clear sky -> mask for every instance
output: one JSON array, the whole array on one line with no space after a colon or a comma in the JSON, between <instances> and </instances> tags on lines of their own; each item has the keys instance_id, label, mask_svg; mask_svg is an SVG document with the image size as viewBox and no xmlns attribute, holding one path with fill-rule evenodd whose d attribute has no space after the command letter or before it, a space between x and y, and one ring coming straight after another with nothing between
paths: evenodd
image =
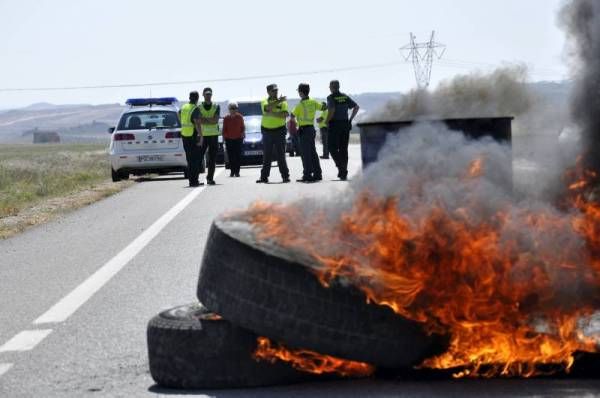
<instances>
[{"instance_id":1,"label":"clear sky","mask_svg":"<svg viewBox=\"0 0 600 398\"><path fill-rule=\"evenodd\" d=\"M184 100L191 89L201 90L207 84L199 83L163 86L54 91L1 91L10 88L67 87L209 80L313 71L386 64L377 68L229 82L210 82L216 101L234 97L263 96L266 83L279 83L281 93L293 97L299 81L310 82L314 96L327 95L329 79L338 78L347 93L406 91L416 86L412 66L404 62L399 48L408 43L410 31L424 42L433 29L437 32L437 40L448 46L444 57L434 66L432 84L456 74L508 63L525 63L531 68L531 80L561 80L569 77L564 54L565 36L557 25L557 14L564 0L395 0L297 1L113 0L0 0L0 109L24 106L38 101L58 104L89 103L95 104L123 102L129 96L175 96Z\"/></svg>"}]
</instances>

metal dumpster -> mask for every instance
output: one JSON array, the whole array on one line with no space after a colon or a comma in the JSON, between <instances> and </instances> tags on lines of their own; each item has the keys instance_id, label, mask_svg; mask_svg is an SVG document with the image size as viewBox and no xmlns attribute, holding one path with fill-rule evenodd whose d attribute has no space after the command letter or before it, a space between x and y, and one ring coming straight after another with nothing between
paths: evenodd
<instances>
[{"instance_id":1,"label":"metal dumpster","mask_svg":"<svg viewBox=\"0 0 600 398\"><path fill-rule=\"evenodd\" d=\"M512 138L512 117L489 117L487 118L463 118L389 121L359 123L361 146L362 161L364 167L376 161L380 150L385 143L388 135L397 134L419 122L444 123L449 130L462 132L468 137L474 139L478 139L486 136L490 136L499 142L511 144Z\"/></svg>"}]
</instances>

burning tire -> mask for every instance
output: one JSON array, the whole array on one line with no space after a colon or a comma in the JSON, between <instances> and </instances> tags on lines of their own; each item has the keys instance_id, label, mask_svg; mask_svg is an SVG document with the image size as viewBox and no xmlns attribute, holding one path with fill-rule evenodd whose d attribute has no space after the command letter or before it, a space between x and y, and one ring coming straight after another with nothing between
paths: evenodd
<instances>
[{"instance_id":1,"label":"burning tire","mask_svg":"<svg viewBox=\"0 0 600 398\"><path fill-rule=\"evenodd\" d=\"M252 355L257 346L257 336L250 332L235 326L207 310L200 304L189 304L167 310L154 317L149 323L147 329L147 339L150 369L151 374L156 383L164 387L193 389L204 388L238 388L293 383L309 379L313 376L296 370L284 363L257 362Z\"/></svg>"},{"instance_id":2,"label":"burning tire","mask_svg":"<svg viewBox=\"0 0 600 398\"><path fill-rule=\"evenodd\" d=\"M417 324L398 316L389 308L367 303L365 296L357 289L341 286L324 287L307 267L260 250L233 236L239 236L222 221L217 221L211 228L201 268L197 296L209 308L221 314L233 323L293 347L301 347L337 357L370 363L381 367L398 368L413 365L443 349L438 339L426 335Z\"/></svg>"}]
</instances>

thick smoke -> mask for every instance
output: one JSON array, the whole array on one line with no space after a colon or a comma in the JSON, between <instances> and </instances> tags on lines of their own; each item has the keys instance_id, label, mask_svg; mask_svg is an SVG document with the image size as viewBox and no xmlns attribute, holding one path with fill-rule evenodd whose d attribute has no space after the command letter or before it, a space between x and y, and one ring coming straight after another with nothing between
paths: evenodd
<instances>
[{"instance_id":1,"label":"thick smoke","mask_svg":"<svg viewBox=\"0 0 600 398\"><path fill-rule=\"evenodd\" d=\"M526 113L531 107L534 101L532 94L526 89L527 71L523 65L498 69L491 73L475 73L467 75L460 75L442 83L432 92L425 90L413 90L398 100L389 102L381 111L375 112L368 117L366 121L398 120L409 120L427 118L451 118L509 116L516 116Z\"/></svg>"},{"instance_id":2,"label":"thick smoke","mask_svg":"<svg viewBox=\"0 0 600 398\"><path fill-rule=\"evenodd\" d=\"M574 66L575 74L575 87L571 103L571 111L573 119L581 131L582 143L584 149L583 158L585 167L600 173L600 22L600 2L596 0L573 0L566 4L561 13L561 20L568 36L570 48L577 60Z\"/></svg>"},{"instance_id":3,"label":"thick smoke","mask_svg":"<svg viewBox=\"0 0 600 398\"><path fill-rule=\"evenodd\" d=\"M462 134L449 131L443 125L423 123L389 139L380 156L380 160L368 168L351 182L348 189L327 200L305 198L289 207L294 209L288 222L299 240L297 244L285 247L257 238L252 226L247 224L253 217L253 211L228 215L219 223L239 238L268 252L318 268L320 263L302 248L310 247L321 255L332 257L356 252L355 248L369 246L366 241L355 242L350 235L342 241L332 241L341 218L355 207L361 195L368 193L376 198L394 198L399 213L417 227L436 207L468 225L476 226L492 222L502 212L512 221L498 230L508 251L518 243L520 253L525 253L532 258L547 258L549 264L585 264L581 250L563 250L567 247L580 248L583 244L582 238L570 228L569 215L563 215L550 205L541 201L515 199L512 186L513 173L511 148L488 139L473 141L466 139ZM546 269L554 285L557 303L577 303L584 289L576 284L563 285L564 280L560 267ZM554 218L565 228L543 229L527 222L530 214L544 214ZM481 173L474 179L467 175L476 160L481 161ZM372 281L375 286L380 281ZM348 281L355 284L361 281Z\"/></svg>"},{"instance_id":4,"label":"thick smoke","mask_svg":"<svg viewBox=\"0 0 600 398\"><path fill-rule=\"evenodd\" d=\"M448 118L491 117L514 117L513 126L513 157L515 161L515 189L525 195L552 201L562 193L562 178L565 168L574 164L578 150L576 141L569 140L570 136L564 134L565 127L569 124L568 112L566 102L554 93L534 88L528 81L528 72L526 67L517 65L503 67L489 73L477 72L465 75L459 75L441 83L434 91L414 90L396 100L390 101L380 111L376 111L364 117L363 122L409 120L432 120Z\"/></svg>"}]
</instances>

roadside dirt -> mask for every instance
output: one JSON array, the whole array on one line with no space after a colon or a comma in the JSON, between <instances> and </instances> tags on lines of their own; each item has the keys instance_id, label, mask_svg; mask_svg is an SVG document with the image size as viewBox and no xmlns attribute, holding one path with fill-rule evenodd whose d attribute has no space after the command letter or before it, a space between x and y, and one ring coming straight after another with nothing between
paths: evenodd
<instances>
[{"instance_id":1,"label":"roadside dirt","mask_svg":"<svg viewBox=\"0 0 600 398\"><path fill-rule=\"evenodd\" d=\"M114 183L109 181L98 184L92 188L77 192L61 197L49 198L38 203L34 206L21 211L16 215L0 218L0 239L5 239L24 231L28 228L48 222L68 212L88 205L119 192L135 183L135 182L130 180Z\"/></svg>"}]
</instances>

